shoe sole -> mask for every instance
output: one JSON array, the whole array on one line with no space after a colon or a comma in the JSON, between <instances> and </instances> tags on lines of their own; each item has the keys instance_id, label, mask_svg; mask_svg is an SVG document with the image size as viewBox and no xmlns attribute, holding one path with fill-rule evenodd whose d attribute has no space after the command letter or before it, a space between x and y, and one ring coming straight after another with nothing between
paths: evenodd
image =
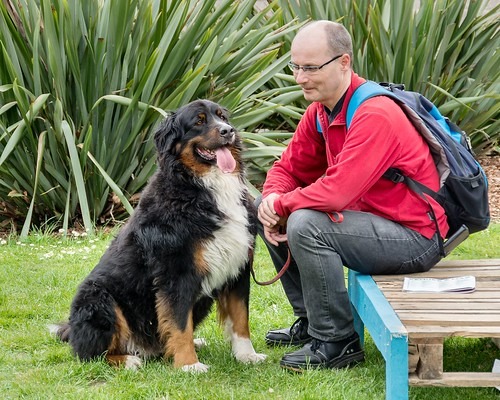
<instances>
[{"instance_id":1,"label":"shoe sole","mask_svg":"<svg viewBox=\"0 0 500 400\"><path fill-rule=\"evenodd\" d=\"M362 350L358 352L353 353L348 356L341 356L333 360L328 363L316 364L315 365L309 364L304 365L302 364L296 365L284 364L280 362L280 366L285 369L295 372L301 373L308 370L317 369L340 369L354 366L364 361L364 351Z\"/></svg>"},{"instance_id":2,"label":"shoe sole","mask_svg":"<svg viewBox=\"0 0 500 400\"><path fill-rule=\"evenodd\" d=\"M299 341L290 342L284 341L274 341L269 339L265 339L266 344L269 346L297 346L304 345L308 343L312 340L312 337L310 338Z\"/></svg>"}]
</instances>

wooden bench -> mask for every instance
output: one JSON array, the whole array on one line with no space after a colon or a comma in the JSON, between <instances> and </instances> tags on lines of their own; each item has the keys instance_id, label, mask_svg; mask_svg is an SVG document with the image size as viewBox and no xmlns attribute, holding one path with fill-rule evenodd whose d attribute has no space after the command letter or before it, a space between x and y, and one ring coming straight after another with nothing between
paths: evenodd
<instances>
[{"instance_id":1,"label":"wooden bench","mask_svg":"<svg viewBox=\"0 0 500 400\"><path fill-rule=\"evenodd\" d=\"M412 274L411 277L421 277L444 278L457 276L472 275L476 277L476 291L469 293L426 293L406 292L402 291L404 275L384 275L376 276L364 275L349 270L348 283L349 294L354 313L356 329L363 341L365 327L386 361L386 399L408 399L408 385L425 386L500 387L500 373L484 372L444 372L443 367L443 346L445 338L456 336L471 338L493 338L498 342L500 335L500 259L486 259L484 260L442 261L428 272Z\"/></svg>"}]
</instances>

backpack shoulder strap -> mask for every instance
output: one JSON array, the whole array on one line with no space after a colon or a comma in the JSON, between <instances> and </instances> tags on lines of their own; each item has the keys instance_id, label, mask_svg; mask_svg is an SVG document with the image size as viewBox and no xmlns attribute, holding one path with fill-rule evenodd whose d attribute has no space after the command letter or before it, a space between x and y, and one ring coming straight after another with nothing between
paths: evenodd
<instances>
[{"instance_id":1,"label":"backpack shoulder strap","mask_svg":"<svg viewBox=\"0 0 500 400\"><path fill-rule=\"evenodd\" d=\"M359 86L354 92L350 100L347 108L346 117L346 126L348 130L355 112L360 105L365 101L370 98L378 96L387 96L392 98L398 101L398 98L389 90L377 83L369 80Z\"/></svg>"},{"instance_id":2,"label":"backpack shoulder strap","mask_svg":"<svg viewBox=\"0 0 500 400\"><path fill-rule=\"evenodd\" d=\"M318 115L316 115L316 123L317 131L321 136L323 133L322 129Z\"/></svg>"}]
</instances>

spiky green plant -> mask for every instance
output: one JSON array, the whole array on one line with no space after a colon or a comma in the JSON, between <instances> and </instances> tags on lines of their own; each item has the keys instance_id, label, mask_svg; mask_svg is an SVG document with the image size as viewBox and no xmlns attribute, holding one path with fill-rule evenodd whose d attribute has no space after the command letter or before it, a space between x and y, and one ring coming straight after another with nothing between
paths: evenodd
<instances>
[{"instance_id":1,"label":"spiky green plant","mask_svg":"<svg viewBox=\"0 0 500 400\"><path fill-rule=\"evenodd\" d=\"M300 95L296 89L268 90L264 87L267 80L282 69L288 58L286 54L279 56L280 38L293 28L277 24L279 13L268 15L271 5L261 13L254 12L254 1L224 1L110 0L22 0L15 2L5 0L0 3L0 47L2 62L0 66L0 199L3 209L0 214L13 220L24 220L22 234L26 234L33 223L38 225L51 217L61 221L65 229L77 216L89 231L96 220L110 218L123 211L132 212L131 197L140 191L155 169L154 145L150 139L156 122L169 111L194 99L204 97L221 103L233 111L233 120L238 128L251 130L276 109L280 103L286 103Z\"/></svg>"}]
</instances>

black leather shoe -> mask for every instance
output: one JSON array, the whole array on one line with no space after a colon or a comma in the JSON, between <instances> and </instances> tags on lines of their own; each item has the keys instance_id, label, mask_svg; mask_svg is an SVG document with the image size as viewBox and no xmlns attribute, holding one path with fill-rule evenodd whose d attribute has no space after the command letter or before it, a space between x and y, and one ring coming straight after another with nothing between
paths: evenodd
<instances>
[{"instance_id":1,"label":"black leather shoe","mask_svg":"<svg viewBox=\"0 0 500 400\"><path fill-rule=\"evenodd\" d=\"M290 328L287 328L269 331L266 335L265 340L268 345L273 346L277 345L290 346L299 345L307 343L311 341L312 337L307 333L308 327L308 320L304 317L300 317L294 322Z\"/></svg>"},{"instance_id":2,"label":"black leather shoe","mask_svg":"<svg viewBox=\"0 0 500 400\"><path fill-rule=\"evenodd\" d=\"M325 342L313 338L311 343L306 345L301 349L283 356L280 365L284 368L291 370L300 372L306 369L329 368L342 368L356 364L364 360L364 352L361 347L358 334L355 334L344 340L337 342Z\"/></svg>"}]
</instances>

